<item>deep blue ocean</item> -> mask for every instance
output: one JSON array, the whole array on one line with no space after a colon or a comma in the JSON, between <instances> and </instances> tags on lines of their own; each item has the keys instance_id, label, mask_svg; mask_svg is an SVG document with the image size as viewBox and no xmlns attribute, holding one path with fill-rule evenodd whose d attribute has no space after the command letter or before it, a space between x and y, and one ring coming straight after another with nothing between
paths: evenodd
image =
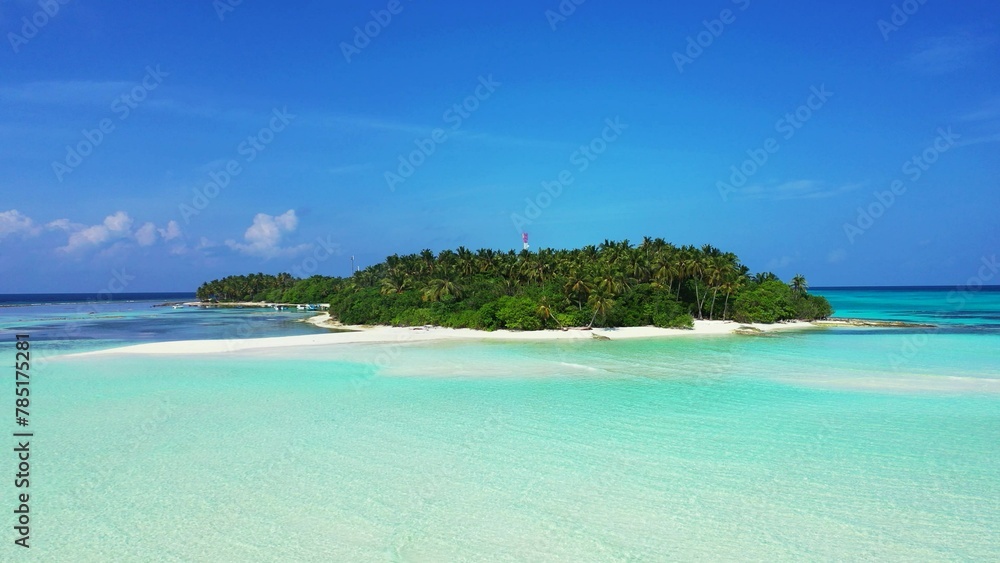
<instances>
[{"instance_id":1,"label":"deep blue ocean","mask_svg":"<svg viewBox=\"0 0 1000 563\"><path fill-rule=\"evenodd\" d=\"M83 303L132 302L166 303L171 302L192 301L196 298L193 292L127 293L118 293L106 292L101 294L55 293L33 294L0 294L0 306L47 305L79 304Z\"/></svg>"}]
</instances>

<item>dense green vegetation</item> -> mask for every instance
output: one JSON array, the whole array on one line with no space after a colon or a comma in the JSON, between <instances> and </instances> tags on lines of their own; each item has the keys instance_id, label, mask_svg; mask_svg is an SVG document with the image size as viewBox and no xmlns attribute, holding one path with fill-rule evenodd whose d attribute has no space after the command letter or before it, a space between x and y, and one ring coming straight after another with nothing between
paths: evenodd
<instances>
[{"instance_id":1,"label":"dense green vegetation","mask_svg":"<svg viewBox=\"0 0 1000 563\"><path fill-rule=\"evenodd\" d=\"M298 280L288 274L233 276L203 284L196 292L202 301L263 301L293 303L329 303L331 314L346 324L376 324L406 326L435 325L459 328L530 330L561 327L628 326L691 327L694 318L773 323L784 320L827 318L833 311L825 298L808 294L806 280L798 275L787 285L769 272L752 276L735 255L710 247L677 247L659 239L645 238L640 245L611 241L574 250L508 251L480 250L475 253L463 247L435 254L429 250L406 256L395 255L348 278L316 276Z\"/></svg>"}]
</instances>

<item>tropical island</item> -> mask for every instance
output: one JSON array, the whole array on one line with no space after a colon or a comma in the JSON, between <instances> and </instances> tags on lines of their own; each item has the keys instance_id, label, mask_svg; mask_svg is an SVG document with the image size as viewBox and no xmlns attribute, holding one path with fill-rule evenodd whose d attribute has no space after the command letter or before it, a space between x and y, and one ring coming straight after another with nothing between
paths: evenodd
<instances>
[{"instance_id":1,"label":"tropical island","mask_svg":"<svg viewBox=\"0 0 1000 563\"><path fill-rule=\"evenodd\" d=\"M482 249L475 252L463 247L434 254L429 250L403 256L393 255L346 278L315 275L301 280L287 273L238 275L207 282L196 290L198 300L209 303L266 302L299 303L328 303L330 317L346 325L380 325L400 327L436 326L459 329L529 331L578 327L631 327L692 328L696 319L768 324L794 320L810 321L828 318L834 313L826 298L809 294L806 279L798 274L786 284L769 271L753 275L737 256L709 245L677 247L660 238L644 238L640 244L610 241L573 250L505 251Z\"/></svg>"}]
</instances>

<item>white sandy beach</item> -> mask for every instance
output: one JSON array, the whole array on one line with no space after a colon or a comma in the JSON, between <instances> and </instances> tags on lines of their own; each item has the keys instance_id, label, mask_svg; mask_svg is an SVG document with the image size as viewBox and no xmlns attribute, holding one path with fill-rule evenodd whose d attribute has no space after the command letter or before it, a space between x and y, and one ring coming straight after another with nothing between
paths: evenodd
<instances>
[{"instance_id":1,"label":"white sandy beach","mask_svg":"<svg viewBox=\"0 0 1000 563\"><path fill-rule=\"evenodd\" d=\"M343 331L324 334L248 339L206 340L166 342L144 344L84 353L78 356L119 355L189 355L231 353L245 351L361 343L408 343L464 340L503 341L589 340L604 339L615 340L672 337L723 336L751 327L762 332L816 328L813 323L800 321L775 324L742 324L730 321L695 321L694 329L668 329L651 327L597 328L590 330L579 329L532 331L524 332L501 330L491 332L468 329L453 329L437 327L421 327L417 328L380 326L373 327L347 326L331 323L326 313L310 318L307 322L326 328L333 328Z\"/></svg>"}]
</instances>

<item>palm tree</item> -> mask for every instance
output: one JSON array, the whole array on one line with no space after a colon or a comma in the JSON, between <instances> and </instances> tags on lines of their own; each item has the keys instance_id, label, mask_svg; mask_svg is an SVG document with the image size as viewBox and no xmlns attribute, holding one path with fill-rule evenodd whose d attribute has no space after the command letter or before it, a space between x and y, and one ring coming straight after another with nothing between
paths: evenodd
<instances>
[{"instance_id":1,"label":"palm tree","mask_svg":"<svg viewBox=\"0 0 1000 563\"><path fill-rule=\"evenodd\" d=\"M770 272L763 272L755 275L752 279L753 283L760 284L770 281L780 281L778 277L774 273Z\"/></svg>"},{"instance_id":2,"label":"palm tree","mask_svg":"<svg viewBox=\"0 0 1000 563\"><path fill-rule=\"evenodd\" d=\"M678 283L677 293L676 297L679 301L684 282L691 278L692 272L696 269L697 255L697 251L694 247L686 246L679 251L675 261Z\"/></svg>"},{"instance_id":3,"label":"palm tree","mask_svg":"<svg viewBox=\"0 0 1000 563\"><path fill-rule=\"evenodd\" d=\"M728 263L723 256L715 256L707 259L706 276L706 281L712 289L712 300L710 308L710 320L714 320L714 309L717 295L719 288L725 277L726 267Z\"/></svg>"},{"instance_id":4,"label":"palm tree","mask_svg":"<svg viewBox=\"0 0 1000 563\"><path fill-rule=\"evenodd\" d=\"M728 315L728 304L731 296L739 291L747 279L744 273L739 272L738 270L734 269L723 284L722 289L726 294L723 316L723 320L726 320Z\"/></svg>"},{"instance_id":5,"label":"palm tree","mask_svg":"<svg viewBox=\"0 0 1000 563\"><path fill-rule=\"evenodd\" d=\"M610 271L596 279L594 285L604 292L610 295L615 296L625 292L630 286L628 281L623 275L617 275Z\"/></svg>"},{"instance_id":6,"label":"palm tree","mask_svg":"<svg viewBox=\"0 0 1000 563\"><path fill-rule=\"evenodd\" d=\"M700 295L700 284L704 283L704 279L705 264L702 257L696 254L692 254L691 258L687 260L686 264L688 277L693 283L696 295L696 302L698 309L698 315L699 319L703 319L702 309L704 300Z\"/></svg>"},{"instance_id":7,"label":"palm tree","mask_svg":"<svg viewBox=\"0 0 1000 563\"><path fill-rule=\"evenodd\" d=\"M544 327L544 322L550 319L554 320L560 329L565 330L564 328L558 319L553 313L547 299L543 297L538 307L537 312L543 319L543 325Z\"/></svg>"},{"instance_id":8,"label":"palm tree","mask_svg":"<svg viewBox=\"0 0 1000 563\"><path fill-rule=\"evenodd\" d=\"M642 241L638 247L638 249L642 250L647 260L651 259L651 255L655 249L654 244L654 240L650 237L644 236Z\"/></svg>"},{"instance_id":9,"label":"palm tree","mask_svg":"<svg viewBox=\"0 0 1000 563\"><path fill-rule=\"evenodd\" d=\"M628 274L639 283L647 283L650 279L651 269L647 251L637 248L632 251L629 260L628 269Z\"/></svg>"},{"instance_id":10,"label":"palm tree","mask_svg":"<svg viewBox=\"0 0 1000 563\"><path fill-rule=\"evenodd\" d=\"M803 275L797 273L791 280L790 286L794 292L801 295L806 293L808 287L808 283Z\"/></svg>"},{"instance_id":11,"label":"palm tree","mask_svg":"<svg viewBox=\"0 0 1000 563\"><path fill-rule=\"evenodd\" d=\"M399 269L402 263L400 258L396 253L386 258L385 264L390 275L395 274Z\"/></svg>"},{"instance_id":12,"label":"palm tree","mask_svg":"<svg viewBox=\"0 0 1000 563\"><path fill-rule=\"evenodd\" d=\"M475 272L476 266L472 252L463 246L459 246L456 250L457 258L457 265L460 274L464 276L470 276Z\"/></svg>"},{"instance_id":13,"label":"palm tree","mask_svg":"<svg viewBox=\"0 0 1000 563\"><path fill-rule=\"evenodd\" d=\"M443 298L451 296L457 299L461 298L462 292L461 288L454 282L449 279L443 278L438 278L430 281L425 288L421 299L425 301L436 302L442 300Z\"/></svg>"},{"instance_id":14,"label":"palm tree","mask_svg":"<svg viewBox=\"0 0 1000 563\"><path fill-rule=\"evenodd\" d=\"M434 254L431 250L427 249L423 249L420 253L420 258L424 265L425 270L428 276L429 275L433 274L435 262L436 259Z\"/></svg>"},{"instance_id":15,"label":"palm tree","mask_svg":"<svg viewBox=\"0 0 1000 563\"><path fill-rule=\"evenodd\" d=\"M718 292L727 281L733 277L736 271L736 263L737 259L734 254L728 253L727 254L719 255L709 259L708 283L712 287L713 291L712 301L710 309L710 320L714 319L714 309Z\"/></svg>"},{"instance_id":16,"label":"palm tree","mask_svg":"<svg viewBox=\"0 0 1000 563\"><path fill-rule=\"evenodd\" d=\"M397 273L385 278L381 281L381 288L380 293L384 295L397 294L402 294L409 286L409 278L405 274Z\"/></svg>"},{"instance_id":17,"label":"palm tree","mask_svg":"<svg viewBox=\"0 0 1000 563\"><path fill-rule=\"evenodd\" d=\"M594 313L590 322L587 328L592 328L595 321L598 315L604 318L609 310L614 306L614 300L606 292L596 292L591 294L588 304L593 307Z\"/></svg>"},{"instance_id":18,"label":"palm tree","mask_svg":"<svg viewBox=\"0 0 1000 563\"><path fill-rule=\"evenodd\" d=\"M593 288L583 275L580 274L580 270L576 269L571 272L571 274L564 288L567 298L577 302L578 309L582 310L583 301L588 299Z\"/></svg>"},{"instance_id":19,"label":"palm tree","mask_svg":"<svg viewBox=\"0 0 1000 563\"><path fill-rule=\"evenodd\" d=\"M479 249L476 254L476 260L478 264L478 269L480 273L492 273L493 268L494 270L497 253L490 249Z\"/></svg>"},{"instance_id":20,"label":"palm tree","mask_svg":"<svg viewBox=\"0 0 1000 563\"><path fill-rule=\"evenodd\" d=\"M377 277L374 268L370 267L355 273L354 277L358 285L364 287L374 287Z\"/></svg>"}]
</instances>

